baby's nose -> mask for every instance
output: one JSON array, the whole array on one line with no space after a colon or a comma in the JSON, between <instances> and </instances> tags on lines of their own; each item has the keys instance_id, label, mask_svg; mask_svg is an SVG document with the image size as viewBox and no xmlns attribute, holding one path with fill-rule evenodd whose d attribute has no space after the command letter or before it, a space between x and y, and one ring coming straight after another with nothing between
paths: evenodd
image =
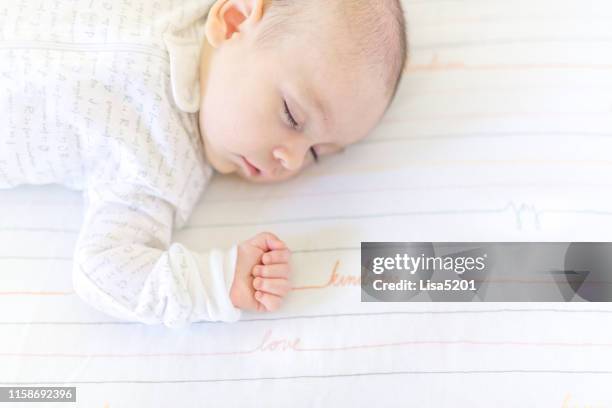
<instances>
[{"instance_id":1,"label":"baby's nose","mask_svg":"<svg viewBox=\"0 0 612 408\"><path fill-rule=\"evenodd\" d=\"M280 163L284 168L290 171L294 171L298 169L302 166L306 153L309 147L295 144L291 148L283 147L274 150L274 156Z\"/></svg>"}]
</instances>

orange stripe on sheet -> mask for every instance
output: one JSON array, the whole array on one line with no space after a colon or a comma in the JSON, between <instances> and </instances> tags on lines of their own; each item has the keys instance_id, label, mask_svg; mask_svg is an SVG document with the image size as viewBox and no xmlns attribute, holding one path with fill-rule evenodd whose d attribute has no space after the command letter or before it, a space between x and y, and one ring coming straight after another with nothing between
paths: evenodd
<instances>
[{"instance_id":1,"label":"orange stripe on sheet","mask_svg":"<svg viewBox=\"0 0 612 408\"><path fill-rule=\"evenodd\" d=\"M464 346L508 346L531 347L568 347L589 348L598 347L607 348L612 347L612 343L576 342L548 342L512 341L486 341L465 339L461 340L412 340L389 342L357 344L327 347L305 347L301 346L302 339L298 337L272 337L272 330L267 330L260 342L255 348L247 350L217 352L169 353L22 353L0 353L0 357L85 358L132 358L185 357L189 358L196 357L204 357L253 354L263 352L283 352L287 351L304 352L326 352L347 351L363 349L386 348L408 346L451 346L455 345Z\"/></svg>"}]
</instances>

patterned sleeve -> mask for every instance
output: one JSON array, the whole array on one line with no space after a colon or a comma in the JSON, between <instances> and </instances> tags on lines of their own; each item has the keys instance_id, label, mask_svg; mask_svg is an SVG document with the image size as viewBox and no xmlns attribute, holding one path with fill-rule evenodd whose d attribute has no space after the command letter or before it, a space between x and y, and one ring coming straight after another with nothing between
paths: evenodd
<instances>
[{"instance_id":1,"label":"patterned sleeve","mask_svg":"<svg viewBox=\"0 0 612 408\"><path fill-rule=\"evenodd\" d=\"M240 318L241 312L230 302L229 293L233 280L238 247L234 245L229 249L214 249L204 252L193 252L180 243L170 243L176 209L168 202L153 195L145 187L119 183L95 184L84 191L86 205L84 222L77 241L74 254L73 275L74 288L78 296L95 308L107 314L124 320L141 322L147 324L161 324L173 328L183 327L197 321L216 321L233 322Z\"/></svg>"}]
</instances>

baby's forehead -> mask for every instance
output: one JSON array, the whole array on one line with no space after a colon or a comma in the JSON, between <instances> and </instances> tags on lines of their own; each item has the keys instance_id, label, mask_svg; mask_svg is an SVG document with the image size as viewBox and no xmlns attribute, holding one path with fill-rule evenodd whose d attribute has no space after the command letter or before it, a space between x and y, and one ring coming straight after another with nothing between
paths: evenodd
<instances>
[{"instance_id":1,"label":"baby's forehead","mask_svg":"<svg viewBox=\"0 0 612 408\"><path fill-rule=\"evenodd\" d=\"M310 18L298 19L303 21L287 28L294 33L283 39L280 54L280 60L275 63L279 76L292 87L296 87L296 97L298 103L308 117L316 117L315 134L327 143L343 147L357 142L364 137L363 131L379 121L377 115L385 109L387 100L384 82L377 79L382 77L381 68L371 61L364 61L363 53L359 49L359 42L352 38L350 30L343 24L331 22L337 13L329 13L329 7L318 5L322 2L315 1L316 6L311 10L305 9ZM323 21L319 22L322 28L305 30L305 26L318 15L323 15Z\"/></svg>"}]
</instances>

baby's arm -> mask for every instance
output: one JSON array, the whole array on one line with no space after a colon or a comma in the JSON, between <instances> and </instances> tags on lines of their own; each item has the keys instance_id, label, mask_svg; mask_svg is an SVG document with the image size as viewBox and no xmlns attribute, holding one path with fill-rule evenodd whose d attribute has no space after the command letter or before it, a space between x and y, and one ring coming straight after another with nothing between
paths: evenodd
<instances>
[{"instance_id":1,"label":"baby's arm","mask_svg":"<svg viewBox=\"0 0 612 408\"><path fill-rule=\"evenodd\" d=\"M229 250L214 249L200 253L191 251L179 243L170 243L175 209L171 204L149 193L147 188L122 182L95 184L86 191L87 205L84 223L76 245L74 257L73 282L77 295L97 309L121 319L149 324L163 324L169 327L180 327L196 321L237 321L242 314L229 297L233 286L235 300L244 301L245 282L253 282L245 273L245 265L254 261L243 254L240 264L244 266L235 273L238 255L250 246L246 243L232 246Z\"/></svg>"}]
</instances>

